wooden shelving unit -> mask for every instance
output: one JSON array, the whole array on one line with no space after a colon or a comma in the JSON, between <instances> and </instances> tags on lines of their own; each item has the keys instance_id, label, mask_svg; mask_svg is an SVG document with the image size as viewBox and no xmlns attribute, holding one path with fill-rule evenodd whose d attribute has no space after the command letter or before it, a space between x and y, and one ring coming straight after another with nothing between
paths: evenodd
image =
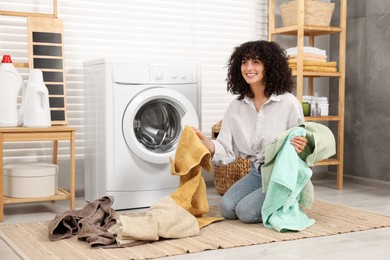
<instances>
[{"instance_id":1,"label":"wooden shelving unit","mask_svg":"<svg viewBox=\"0 0 390 260\"><path fill-rule=\"evenodd\" d=\"M338 123L337 140L337 159L330 159L319 162L315 165L333 165L337 166L337 181L336 185L337 189L343 189L343 173L344 151L344 110L345 88L345 72L346 38L346 16L347 0L339 0L340 20L338 27L330 26L311 26L304 24L305 11L304 4L305 0L298 0L298 23L294 26L275 28L275 0L269 0L269 28L268 39L273 42L276 35L286 35L296 37L297 41L298 57L297 70L293 71L293 74L296 78L296 94L299 101L302 102L303 91L304 87L304 78L308 78L308 95L313 95L314 89L314 78L319 77L333 77L338 78L338 115L314 117L305 117L305 121L333 121ZM326 72L303 72L303 50L305 38L308 38L309 46L315 46L315 36L339 34L339 48L338 71L330 73Z\"/></svg>"},{"instance_id":2,"label":"wooden shelving unit","mask_svg":"<svg viewBox=\"0 0 390 260\"><path fill-rule=\"evenodd\" d=\"M4 204L47 201L65 200L69 200L71 209L75 208L75 129L67 126L54 126L47 128L28 128L24 127L6 128L0 128L0 221L3 221L3 210ZM70 182L69 192L61 188L58 188L56 194L52 196L33 198L14 198L3 196L3 153L4 143L8 142L41 141L53 141L52 158L52 163L57 165L58 149L58 142L62 140L65 141L69 141L70 145L70 162L69 160L70 168L69 176Z\"/></svg>"},{"instance_id":3,"label":"wooden shelving unit","mask_svg":"<svg viewBox=\"0 0 390 260\"><path fill-rule=\"evenodd\" d=\"M66 108L58 108L58 106L53 109L51 103L51 110L52 127L44 128L30 128L24 127L0 128L0 223L3 219L3 211L5 203L6 204L48 201L65 200L69 200L71 209L75 208L75 128L67 127L66 114ZM23 141L53 141L52 158L52 163L57 165L58 149L58 141L69 141L70 145L70 170L69 175L70 183L70 187L68 191L58 187L55 195L36 198L15 198L3 196L3 153L4 143L9 142L20 142ZM61 32L62 28L58 29L58 24L63 25L57 18L57 0L53 0L52 13L35 13L0 10L0 15L26 17L28 21L29 43L29 63L14 63L15 68L35 68L43 70L43 73L48 72L59 72L64 73L63 68L57 69L43 66L37 68L35 65L36 58L46 58L53 60L53 56L37 56L33 51L34 46L42 46L47 47L51 45L55 47L61 47L63 42L61 33L61 44L53 44L49 42L40 40L40 42L34 45L34 34L39 33L50 34L50 37ZM64 82L53 82L56 84L62 84L62 94L51 94L49 88L49 98L58 100L65 104L65 86ZM62 112L60 119L56 114L56 112ZM46 82L44 73L44 78L46 86L52 82ZM61 59L63 58L63 54L61 54ZM52 19L48 21L44 19ZM55 27L54 32L52 27Z\"/></svg>"}]
</instances>

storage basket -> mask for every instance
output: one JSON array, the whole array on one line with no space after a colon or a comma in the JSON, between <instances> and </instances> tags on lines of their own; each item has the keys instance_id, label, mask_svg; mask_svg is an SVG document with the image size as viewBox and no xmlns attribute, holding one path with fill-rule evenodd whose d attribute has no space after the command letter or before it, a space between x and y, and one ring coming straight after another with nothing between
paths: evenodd
<instances>
[{"instance_id":1,"label":"storage basket","mask_svg":"<svg viewBox=\"0 0 390 260\"><path fill-rule=\"evenodd\" d=\"M250 160L243 159L239 156L236 161L227 165L213 165L214 171L214 184L216 189L218 193L222 195L237 181L246 175L250 170ZM212 139L216 139L219 133L220 128L223 121L219 121L219 122L212 126Z\"/></svg>"},{"instance_id":2,"label":"storage basket","mask_svg":"<svg viewBox=\"0 0 390 260\"><path fill-rule=\"evenodd\" d=\"M34 163L27 163L25 164L11 164L3 166L3 181L4 195L8 197L21 198L35 198L56 195L57 187L58 166L54 164Z\"/></svg>"},{"instance_id":3,"label":"storage basket","mask_svg":"<svg viewBox=\"0 0 390 260\"><path fill-rule=\"evenodd\" d=\"M325 26L329 26L333 12L335 7L335 3L329 3L312 0L305 0L304 7L304 25ZM285 27L297 25L298 21L298 1L294 0L280 5L280 10L282 18L283 23Z\"/></svg>"}]
</instances>

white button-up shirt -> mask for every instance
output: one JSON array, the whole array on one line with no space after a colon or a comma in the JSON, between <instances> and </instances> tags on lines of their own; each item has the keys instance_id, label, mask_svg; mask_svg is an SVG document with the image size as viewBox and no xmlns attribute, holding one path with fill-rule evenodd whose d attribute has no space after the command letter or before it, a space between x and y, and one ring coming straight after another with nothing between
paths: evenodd
<instances>
[{"instance_id":1,"label":"white button-up shirt","mask_svg":"<svg viewBox=\"0 0 390 260\"><path fill-rule=\"evenodd\" d=\"M302 107L296 97L290 93L285 93L281 95L272 95L257 112L252 99L247 97L241 100L236 99L231 102L224 115L220 131L216 140L213 140L215 147L215 152L212 161L217 164L227 164L232 162L239 156L245 159L249 159L253 161L257 169L264 160L264 155L266 146L273 142L281 133L299 124L304 122L304 117Z\"/></svg>"}]
</instances>

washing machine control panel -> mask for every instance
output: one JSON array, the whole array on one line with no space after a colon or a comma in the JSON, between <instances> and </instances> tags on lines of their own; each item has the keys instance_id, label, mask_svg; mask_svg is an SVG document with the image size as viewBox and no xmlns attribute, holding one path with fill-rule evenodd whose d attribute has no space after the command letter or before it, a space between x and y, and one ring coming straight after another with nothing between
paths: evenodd
<instances>
[{"instance_id":1,"label":"washing machine control panel","mask_svg":"<svg viewBox=\"0 0 390 260\"><path fill-rule=\"evenodd\" d=\"M151 77L150 79L151 83L169 84L182 83L191 83L196 82L196 64L192 65L150 65L151 74L150 72Z\"/></svg>"}]
</instances>

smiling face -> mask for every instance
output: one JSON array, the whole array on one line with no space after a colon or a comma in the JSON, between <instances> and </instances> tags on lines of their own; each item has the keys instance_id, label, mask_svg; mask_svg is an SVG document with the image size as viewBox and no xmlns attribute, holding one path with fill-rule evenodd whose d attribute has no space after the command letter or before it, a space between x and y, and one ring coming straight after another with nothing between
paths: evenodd
<instances>
[{"instance_id":1,"label":"smiling face","mask_svg":"<svg viewBox=\"0 0 390 260\"><path fill-rule=\"evenodd\" d=\"M258 85L262 85L264 66L262 62L260 60L256 59L243 59L241 65L241 72L243 77L248 84L252 86Z\"/></svg>"}]
</instances>

